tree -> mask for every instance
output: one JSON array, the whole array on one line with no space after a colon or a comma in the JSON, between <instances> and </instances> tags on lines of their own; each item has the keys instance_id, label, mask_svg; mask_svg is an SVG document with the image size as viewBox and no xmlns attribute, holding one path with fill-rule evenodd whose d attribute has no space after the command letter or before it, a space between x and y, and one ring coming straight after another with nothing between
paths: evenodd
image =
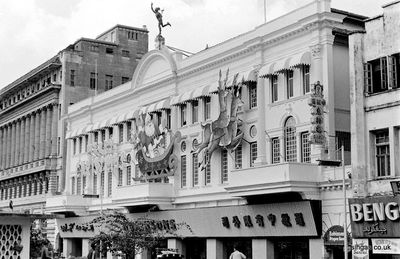
<instances>
[{"instance_id":1,"label":"tree","mask_svg":"<svg viewBox=\"0 0 400 259\"><path fill-rule=\"evenodd\" d=\"M183 226L187 227L189 231L191 231L190 227L185 223L177 223L173 220L158 220L150 219L146 216L141 218L133 219L126 217L126 215L119 212L112 212L114 213L101 215L93 219L91 223L100 228L101 232L91 239L91 242L104 253L108 251L112 253L117 253L121 252L129 259L133 258L144 250L153 248L162 240L166 238L166 236L177 236L176 231Z\"/></svg>"},{"instance_id":2,"label":"tree","mask_svg":"<svg viewBox=\"0 0 400 259\"><path fill-rule=\"evenodd\" d=\"M46 246L51 250L51 246L50 241L46 238L44 236L40 228L38 229L31 228L30 248L30 258L37 258L41 256L41 252L43 247Z\"/></svg>"}]
</instances>

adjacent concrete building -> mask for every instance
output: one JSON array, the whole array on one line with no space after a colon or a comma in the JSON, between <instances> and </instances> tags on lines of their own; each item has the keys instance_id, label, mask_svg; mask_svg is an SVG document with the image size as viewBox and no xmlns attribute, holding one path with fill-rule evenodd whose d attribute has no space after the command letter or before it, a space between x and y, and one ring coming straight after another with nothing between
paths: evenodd
<instances>
[{"instance_id":1,"label":"adjacent concrete building","mask_svg":"<svg viewBox=\"0 0 400 259\"><path fill-rule=\"evenodd\" d=\"M65 134L66 128L65 119L68 106L88 97L102 93L131 80L133 72L139 61L148 50L148 32L146 28L139 28L117 25L93 39L81 38L47 61L0 90L0 209L9 211L9 204L12 199L14 211L36 213L44 212L46 198L63 192L65 187Z\"/></svg>"},{"instance_id":2,"label":"adjacent concrete building","mask_svg":"<svg viewBox=\"0 0 400 259\"><path fill-rule=\"evenodd\" d=\"M239 243L244 253L250 258L318 258L343 255L343 242L323 241L323 234L336 225L343 225L342 169L318 167L316 160L323 158L337 159L337 146L344 145L348 165L350 161L350 95L348 34L364 29L363 21L366 17L331 8L329 0L316 0L292 12L245 33L192 55L167 46L148 52L139 63L130 82L95 97L83 100L69 107L67 117L67 147L66 186L63 195L48 197L47 210L73 217L58 220L65 255L85 256L88 251L88 240L96 232L87 225L93 216L106 209L117 209L136 217L149 210L148 215L169 223L184 221L191 226L193 233L181 232L182 238L169 238L164 247L175 248L187 258L227 259L234 244ZM225 74L228 68L229 72L226 89L219 89L219 69ZM230 113L227 129L215 122L226 117L227 107ZM218 145L214 153L198 152L199 147L209 142L215 144L206 146L209 152ZM233 83L235 73L242 88ZM210 136L207 127L211 127L214 133ZM91 199L83 198L83 194L90 194ZM309 104L319 106L311 110ZM144 253L141 258L150 258ZM243 103L238 102L238 95Z\"/></svg>"}]
</instances>

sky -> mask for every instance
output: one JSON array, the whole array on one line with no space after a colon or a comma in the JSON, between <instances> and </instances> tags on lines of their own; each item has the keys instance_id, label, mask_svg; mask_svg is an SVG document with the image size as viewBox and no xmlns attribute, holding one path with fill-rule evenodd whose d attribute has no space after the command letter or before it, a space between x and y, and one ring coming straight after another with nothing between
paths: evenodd
<instances>
[{"instance_id":1,"label":"sky","mask_svg":"<svg viewBox=\"0 0 400 259\"><path fill-rule=\"evenodd\" d=\"M121 24L140 28L145 24L149 32L149 50L154 49L154 38L158 32L156 19L150 8L152 0L0 0L0 89L41 64L81 37L93 38L117 24ZM163 17L164 23L170 22L173 27L167 27L162 31L168 45L194 53L204 49L207 45L212 46L230 38L253 29L264 22L264 0L153 0L155 7L159 6L164 10ZM374 16L382 13L382 5L393 0L331 0L331 7L368 16ZM266 0L266 6L267 21L271 20L306 4L312 0Z\"/></svg>"}]
</instances>

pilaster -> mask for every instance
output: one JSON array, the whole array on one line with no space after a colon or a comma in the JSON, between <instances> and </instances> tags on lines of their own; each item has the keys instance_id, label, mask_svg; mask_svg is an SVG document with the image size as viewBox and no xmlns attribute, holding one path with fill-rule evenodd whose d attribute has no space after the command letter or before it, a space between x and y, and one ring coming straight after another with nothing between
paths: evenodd
<instances>
[{"instance_id":1,"label":"pilaster","mask_svg":"<svg viewBox=\"0 0 400 259\"><path fill-rule=\"evenodd\" d=\"M33 160L38 160L39 156L40 146L40 115L41 111L37 111L35 115L35 130L34 153Z\"/></svg>"},{"instance_id":2,"label":"pilaster","mask_svg":"<svg viewBox=\"0 0 400 259\"><path fill-rule=\"evenodd\" d=\"M15 151L16 135L16 125L14 121L11 126L11 144L10 161L10 167L13 167L15 164L15 155L16 149Z\"/></svg>"},{"instance_id":3,"label":"pilaster","mask_svg":"<svg viewBox=\"0 0 400 259\"><path fill-rule=\"evenodd\" d=\"M39 155L39 159L43 159L45 156L46 137L46 115L47 111L44 107L41 111L40 116L40 134L39 136L40 140Z\"/></svg>"},{"instance_id":4,"label":"pilaster","mask_svg":"<svg viewBox=\"0 0 400 259\"><path fill-rule=\"evenodd\" d=\"M25 152L25 122L25 117L21 118L20 141L20 148L19 163L20 165L23 164Z\"/></svg>"},{"instance_id":5,"label":"pilaster","mask_svg":"<svg viewBox=\"0 0 400 259\"><path fill-rule=\"evenodd\" d=\"M26 116L25 119L25 136L24 143L24 154L23 163L27 163L29 160L29 152L30 144L29 146L30 140L30 122L31 116Z\"/></svg>"},{"instance_id":6,"label":"pilaster","mask_svg":"<svg viewBox=\"0 0 400 259\"><path fill-rule=\"evenodd\" d=\"M52 134L51 136L52 122L52 111L50 106L48 106L46 110L46 118L45 141L45 157L49 157L51 153L51 140Z\"/></svg>"}]
</instances>

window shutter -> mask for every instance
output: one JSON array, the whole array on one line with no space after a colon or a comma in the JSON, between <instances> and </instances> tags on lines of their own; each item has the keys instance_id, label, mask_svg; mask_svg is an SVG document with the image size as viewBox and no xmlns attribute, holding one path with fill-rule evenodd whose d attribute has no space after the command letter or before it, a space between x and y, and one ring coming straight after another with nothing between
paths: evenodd
<instances>
[{"instance_id":1,"label":"window shutter","mask_svg":"<svg viewBox=\"0 0 400 259\"><path fill-rule=\"evenodd\" d=\"M381 89L385 89L384 90L388 88L388 81L387 64L387 59L386 57L383 57L381 58L380 59L381 78Z\"/></svg>"},{"instance_id":2,"label":"window shutter","mask_svg":"<svg viewBox=\"0 0 400 259\"><path fill-rule=\"evenodd\" d=\"M371 93L373 92L372 85L372 65L369 63L365 63L363 64L364 70L364 92L367 93Z\"/></svg>"},{"instance_id":3,"label":"window shutter","mask_svg":"<svg viewBox=\"0 0 400 259\"><path fill-rule=\"evenodd\" d=\"M396 86L397 80L397 70L396 57L394 56L388 56L388 73L389 89L397 88L397 84Z\"/></svg>"}]
</instances>

